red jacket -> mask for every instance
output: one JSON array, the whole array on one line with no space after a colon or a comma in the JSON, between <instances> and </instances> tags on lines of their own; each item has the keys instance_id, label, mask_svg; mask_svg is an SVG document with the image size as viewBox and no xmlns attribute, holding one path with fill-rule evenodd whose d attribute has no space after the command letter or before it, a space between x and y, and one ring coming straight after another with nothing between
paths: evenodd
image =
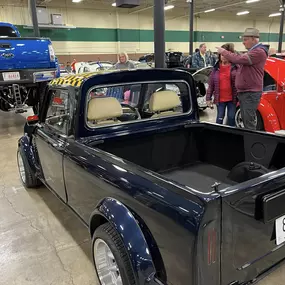
<instances>
[{"instance_id":1,"label":"red jacket","mask_svg":"<svg viewBox=\"0 0 285 285\"><path fill-rule=\"evenodd\" d=\"M220 74L219 63L218 61L214 67L209 79L207 92L206 99L207 101L211 101L213 96L214 98L214 104L218 104L220 101ZM233 102L237 104L237 91L235 85L237 67L236 65L232 65L231 70L231 82L232 88Z\"/></svg>"},{"instance_id":2,"label":"red jacket","mask_svg":"<svg viewBox=\"0 0 285 285\"><path fill-rule=\"evenodd\" d=\"M236 80L235 85L238 92L262 92L263 88L264 67L266 60L268 56L267 51L269 49L261 44L258 44L246 53L242 55L232 53L228 51L223 51L222 55L232 63L240 65L239 66L236 76Z\"/></svg>"}]
</instances>

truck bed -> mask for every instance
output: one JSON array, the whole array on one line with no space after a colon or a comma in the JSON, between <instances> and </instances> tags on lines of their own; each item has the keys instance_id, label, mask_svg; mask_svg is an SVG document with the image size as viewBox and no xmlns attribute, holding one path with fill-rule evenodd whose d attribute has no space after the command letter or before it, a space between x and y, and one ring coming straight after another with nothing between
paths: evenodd
<instances>
[{"instance_id":1,"label":"truck bed","mask_svg":"<svg viewBox=\"0 0 285 285\"><path fill-rule=\"evenodd\" d=\"M220 183L219 190L251 179L285 166L285 161L281 158L285 156L285 147L284 138L269 134L263 133L256 133L238 129L228 128L206 123L169 130L161 130L155 133L149 133L145 131L140 133L106 139L103 144L95 146L103 150L155 172L171 180L203 192L208 193L215 183ZM252 171L252 165L260 169ZM245 166L240 168L240 164L245 164Z\"/></svg>"},{"instance_id":2,"label":"truck bed","mask_svg":"<svg viewBox=\"0 0 285 285\"><path fill-rule=\"evenodd\" d=\"M180 168L175 169L166 171L161 173L164 176L168 178L181 184L190 186L195 189L203 192L204 191L211 188L216 182L220 183L220 186L222 189L230 186L236 183L227 178L229 173L229 171L217 166L205 163L198 163Z\"/></svg>"}]
</instances>

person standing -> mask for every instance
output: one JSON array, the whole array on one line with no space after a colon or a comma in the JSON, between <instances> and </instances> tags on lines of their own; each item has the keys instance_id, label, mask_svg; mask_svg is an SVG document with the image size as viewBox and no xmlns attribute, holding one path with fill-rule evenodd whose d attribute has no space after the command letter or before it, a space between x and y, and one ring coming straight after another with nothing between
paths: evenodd
<instances>
[{"instance_id":1,"label":"person standing","mask_svg":"<svg viewBox=\"0 0 285 285\"><path fill-rule=\"evenodd\" d=\"M115 69L121 69L119 70L126 69L135 69L135 67L133 63L129 61L129 59L127 53L120 53L118 56L118 61L115 65Z\"/></svg>"},{"instance_id":2,"label":"person standing","mask_svg":"<svg viewBox=\"0 0 285 285\"><path fill-rule=\"evenodd\" d=\"M217 105L217 116L216 123L223 124L224 119L226 110L227 110L227 125L235 127L235 117L237 98L237 91L235 87L235 83L237 68L236 64L231 64L223 55L219 55L219 59L215 65L209 79L209 86L206 97L208 107L211 107L213 103ZM231 44L226 44L221 47L228 51L234 52L233 45ZM212 102L212 97L215 99Z\"/></svg>"},{"instance_id":3,"label":"person standing","mask_svg":"<svg viewBox=\"0 0 285 285\"><path fill-rule=\"evenodd\" d=\"M67 62L66 67L67 68L65 68L68 73L72 73L72 69L71 64L70 62Z\"/></svg>"},{"instance_id":4,"label":"person standing","mask_svg":"<svg viewBox=\"0 0 285 285\"><path fill-rule=\"evenodd\" d=\"M259 42L260 35L258 30L254 28L247 28L243 35L243 43L248 52L242 55L233 53L223 48L217 48L218 53L225 57L229 62L240 65L239 66L236 76L236 86L238 93L238 97L240 104L241 114L244 125L246 129L256 130L257 122L256 112L262 95L263 87L264 68L266 60L268 56L268 47Z\"/></svg>"},{"instance_id":5,"label":"person standing","mask_svg":"<svg viewBox=\"0 0 285 285\"><path fill-rule=\"evenodd\" d=\"M206 43L201 43L199 47L199 51L193 54L192 59L192 66L190 67L194 68L201 69L206 67L212 65L212 61L210 57L207 53L207 48L205 44Z\"/></svg>"}]
</instances>

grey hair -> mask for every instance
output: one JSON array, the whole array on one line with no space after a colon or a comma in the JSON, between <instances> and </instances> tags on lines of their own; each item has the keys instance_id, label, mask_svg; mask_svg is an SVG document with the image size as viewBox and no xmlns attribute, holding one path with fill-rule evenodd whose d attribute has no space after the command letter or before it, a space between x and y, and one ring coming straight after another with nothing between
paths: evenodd
<instances>
[{"instance_id":1,"label":"grey hair","mask_svg":"<svg viewBox=\"0 0 285 285\"><path fill-rule=\"evenodd\" d=\"M204 45L207 45L205 43L201 43L199 46L200 50Z\"/></svg>"}]
</instances>

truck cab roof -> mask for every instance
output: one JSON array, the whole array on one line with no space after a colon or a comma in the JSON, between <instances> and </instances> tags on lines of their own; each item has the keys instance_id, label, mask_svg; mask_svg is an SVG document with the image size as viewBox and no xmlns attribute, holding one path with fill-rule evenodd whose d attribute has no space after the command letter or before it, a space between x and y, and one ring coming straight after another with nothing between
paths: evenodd
<instances>
[{"instance_id":1,"label":"truck cab roof","mask_svg":"<svg viewBox=\"0 0 285 285\"><path fill-rule=\"evenodd\" d=\"M72 98L76 98L77 109L74 115L76 122L75 135L78 137L87 137L96 135L98 138L116 134L119 132L133 132L147 128L159 128L167 125L171 126L179 124L185 124L190 121L198 121L198 111L195 84L193 77L190 73L184 70L162 69L144 69L142 70L133 70L115 71L107 70L68 76L51 81L50 86L50 90L60 89L69 92Z\"/></svg>"}]
</instances>

